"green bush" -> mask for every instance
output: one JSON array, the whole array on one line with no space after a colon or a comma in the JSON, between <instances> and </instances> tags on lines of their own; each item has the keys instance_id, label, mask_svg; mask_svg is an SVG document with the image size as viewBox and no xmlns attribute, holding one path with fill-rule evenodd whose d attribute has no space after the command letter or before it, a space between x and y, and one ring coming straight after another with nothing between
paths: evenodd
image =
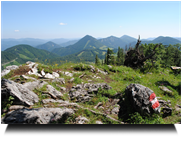
<instances>
[{"instance_id":1,"label":"green bush","mask_svg":"<svg viewBox=\"0 0 182 144\"><path fill-rule=\"evenodd\" d=\"M164 124L165 123L163 119L161 119L163 118L159 116L161 115L155 114L154 114L150 116L144 116L142 117L138 112L134 112L136 113L130 114L130 117L127 121L128 123L133 124Z\"/></svg>"},{"instance_id":2,"label":"green bush","mask_svg":"<svg viewBox=\"0 0 182 144\"><path fill-rule=\"evenodd\" d=\"M78 77L77 76L74 80L74 83L77 84L81 84L82 80Z\"/></svg>"},{"instance_id":3,"label":"green bush","mask_svg":"<svg viewBox=\"0 0 182 144\"><path fill-rule=\"evenodd\" d=\"M81 71L90 70L91 69L90 66L89 66L85 64L81 64L83 63L76 65L73 67L75 70Z\"/></svg>"}]
</instances>

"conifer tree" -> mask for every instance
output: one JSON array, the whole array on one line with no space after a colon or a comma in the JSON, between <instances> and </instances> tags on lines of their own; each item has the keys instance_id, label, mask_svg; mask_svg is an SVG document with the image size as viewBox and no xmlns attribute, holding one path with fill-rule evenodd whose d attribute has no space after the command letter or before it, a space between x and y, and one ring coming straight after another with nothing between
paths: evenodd
<instances>
[{"instance_id":1,"label":"conifer tree","mask_svg":"<svg viewBox=\"0 0 182 144\"><path fill-rule=\"evenodd\" d=\"M105 61L107 65L113 64L114 65L115 61L114 63L115 58L114 60L114 55L112 54L114 54L113 50L112 50L108 48L106 56Z\"/></svg>"},{"instance_id":2,"label":"conifer tree","mask_svg":"<svg viewBox=\"0 0 182 144\"><path fill-rule=\"evenodd\" d=\"M97 54L96 53L95 61L95 65L100 65L100 62Z\"/></svg>"}]
</instances>

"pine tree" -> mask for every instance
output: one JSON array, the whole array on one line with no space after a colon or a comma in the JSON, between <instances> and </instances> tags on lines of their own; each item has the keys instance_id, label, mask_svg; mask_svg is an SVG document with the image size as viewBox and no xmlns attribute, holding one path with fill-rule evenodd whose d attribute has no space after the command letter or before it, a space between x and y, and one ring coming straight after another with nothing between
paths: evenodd
<instances>
[{"instance_id":1,"label":"pine tree","mask_svg":"<svg viewBox=\"0 0 182 144\"><path fill-rule=\"evenodd\" d=\"M95 61L95 65L100 65L100 62L97 54L96 53Z\"/></svg>"},{"instance_id":2,"label":"pine tree","mask_svg":"<svg viewBox=\"0 0 182 144\"><path fill-rule=\"evenodd\" d=\"M107 64L107 53L105 56L104 64L108 65Z\"/></svg>"},{"instance_id":3,"label":"pine tree","mask_svg":"<svg viewBox=\"0 0 182 144\"><path fill-rule=\"evenodd\" d=\"M113 50L112 50L108 48L106 56L105 61L107 65L113 64L114 66L115 61L114 57L113 53L114 54Z\"/></svg>"},{"instance_id":4,"label":"pine tree","mask_svg":"<svg viewBox=\"0 0 182 144\"><path fill-rule=\"evenodd\" d=\"M119 65L119 66L124 64L124 50L122 48L118 47L118 51L116 60L116 64Z\"/></svg>"}]
</instances>

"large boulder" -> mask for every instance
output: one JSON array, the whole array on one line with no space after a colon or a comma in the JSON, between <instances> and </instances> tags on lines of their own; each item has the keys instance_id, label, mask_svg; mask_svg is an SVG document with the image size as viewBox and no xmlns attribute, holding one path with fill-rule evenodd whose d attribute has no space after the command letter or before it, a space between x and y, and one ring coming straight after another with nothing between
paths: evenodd
<instances>
[{"instance_id":1,"label":"large boulder","mask_svg":"<svg viewBox=\"0 0 182 144\"><path fill-rule=\"evenodd\" d=\"M150 89L142 85L138 84L130 84L130 85L126 87L126 96L129 98L130 102L131 105L134 110L134 111L138 112L142 115L151 114L154 112L156 113L160 113L160 105L158 101L154 92Z\"/></svg>"},{"instance_id":2,"label":"large boulder","mask_svg":"<svg viewBox=\"0 0 182 144\"><path fill-rule=\"evenodd\" d=\"M6 100L7 97L12 96L14 99L13 104L22 105L28 105L28 106L32 105L37 102L39 101L39 99L37 95L33 92L31 91L23 85L21 84L16 83L10 80L4 79L2 79L1 82L1 95L2 101Z\"/></svg>"},{"instance_id":3,"label":"large boulder","mask_svg":"<svg viewBox=\"0 0 182 144\"><path fill-rule=\"evenodd\" d=\"M13 111L10 112L5 115L6 116L2 118L1 122L4 124L48 124L60 121L62 121L66 120L67 117L74 113L75 112L71 109L65 108L64 109L58 108L38 108L34 109L21 109Z\"/></svg>"},{"instance_id":4,"label":"large boulder","mask_svg":"<svg viewBox=\"0 0 182 144\"><path fill-rule=\"evenodd\" d=\"M10 65L12 66L7 66L6 69L4 69L1 73L1 77L6 75L7 74L12 70L14 70L20 67L16 65Z\"/></svg>"}]
</instances>

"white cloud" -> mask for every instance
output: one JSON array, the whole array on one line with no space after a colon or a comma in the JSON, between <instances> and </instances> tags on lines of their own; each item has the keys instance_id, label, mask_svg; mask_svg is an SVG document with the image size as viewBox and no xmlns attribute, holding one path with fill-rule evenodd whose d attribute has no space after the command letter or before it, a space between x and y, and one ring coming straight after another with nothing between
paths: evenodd
<instances>
[{"instance_id":1,"label":"white cloud","mask_svg":"<svg viewBox=\"0 0 182 144\"><path fill-rule=\"evenodd\" d=\"M19 30L14 30L15 32L19 32Z\"/></svg>"},{"instance_id":2,"label":"white cloud","mask_svg":"<svg viewBox=\"0 0 182 144\"><path fill-rule=\"evenodd\" d=\"M59 25L68 25L65 23L59 23Z\"/></svg>"}]
</instances>

